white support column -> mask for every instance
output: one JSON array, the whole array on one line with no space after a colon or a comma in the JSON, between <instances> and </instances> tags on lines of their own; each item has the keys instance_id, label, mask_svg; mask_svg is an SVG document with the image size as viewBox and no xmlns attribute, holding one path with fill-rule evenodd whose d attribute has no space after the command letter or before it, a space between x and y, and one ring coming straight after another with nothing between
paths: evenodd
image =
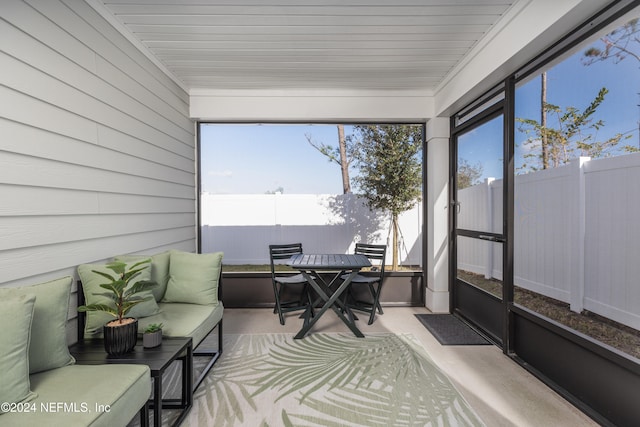
<instances>
[{"instance_id":1,"label":"white support column","mask_svg":"<svg viewBox=\"0 0 640 427\"><path fill-rule=\"evenodd\" d=\"M427 192L427 237L426 273L427 278L426 299L426 307L433 312L449 312L449 276L448 239L449 189L448 185L449 177L449 118L433 118L427 122L426 129L427 151L427 166L426 170Z\"/></svg>"}]
</instances>

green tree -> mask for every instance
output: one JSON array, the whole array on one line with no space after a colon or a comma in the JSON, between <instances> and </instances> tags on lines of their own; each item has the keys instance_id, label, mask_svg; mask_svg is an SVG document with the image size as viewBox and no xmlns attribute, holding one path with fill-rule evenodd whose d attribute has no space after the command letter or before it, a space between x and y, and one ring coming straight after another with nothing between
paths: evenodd
<instances>
[{"instance_id":1,"label":"green tree","mask_svg":"<svg viewBox=\"0 0 640 427\"><path fill-rule=\"evenodd\" d=\"M475 164L471 164L465 159L460 159L458 163L457 170L457 189L460 190L478 184L481 177L483 173L483 166L479 161Z\"/></svg>"},{"instance_id":2,"label":"green tree","mask_svg":"<svg viewBox=\"0 0 640 427\"><path fill-rule=\"evenodd\" d=\"M519 130L527 134L529 138L523 143L529 150L523 157L531 161L524 164L520 169L526 171L532 171L560 166L567 163L573 158L580 156L588 156L593 158L604 157L610 154L613 150L618 148L619 141L631 137L619 133L610 138L603 140L597 140L597 132L606 125L603 120L595 120L594 115L608 92L607 88L602 88L594 99L583 111L572 106L564 108L550 103L544 103L543 108L546 114L555 116L557 127L551 127L533 119L516 118L516 121L520 123ZM621 148L626 151L634 151L633 147L626 146Z\"/></svg>"},{"instance_id":3,"label":"green tree","mask_svg":"<svg viewBox=\"0 0 640 427\"><path fill-rule=\"evenodd\" d=\"M611 32L600 38L601 45L595 45L591 46L583 52L583 64L587 66L591 65L597 62L603 62L611 60L616 64L627 58L632 58L640 63L640 18L634 18ZM628 152L635 152L640 151L640 120L638 120L638 128L626 133L638 132L638 147L626 146L623 149Z\"/></svg>"},{"instance_id":4,"label":"green tree","mask_svg":"<svg viewBox=\"0 0 640 427\"><path fill-rule=\"evenodd\" d=\"M281 194L285 193L284 192L284 190L282 186L280 186L273 190L274 191L269 190L264 193L264 194L268 194L272 195L280 193Z\"/></svg>"},{"instance_id":5,"label":"green tree","mask_svg":"<svg viewBox=\"0 0 640 427\"><path fill-rule=\"evenodd\" d=\"M422 190L422 127L417 125L359 125L354 127L354 133L347 138L353 149L353 158L360 172L353 179L355 185L370 209L383 211L390 215L393 238L392 271L398 268L398 239L399 233L398 218L401 213L414 207L421 200Z\"/></svg>"}]
</instances>

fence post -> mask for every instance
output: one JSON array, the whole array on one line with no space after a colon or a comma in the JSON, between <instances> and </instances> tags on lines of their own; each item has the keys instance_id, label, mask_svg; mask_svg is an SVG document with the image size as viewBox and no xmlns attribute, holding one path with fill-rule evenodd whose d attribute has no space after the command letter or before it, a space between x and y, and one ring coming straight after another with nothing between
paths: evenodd
<instances>
[{"instance_id":1,"label":"fence post","mask_svg":"<svg viewBox=\"0 0 640 427\"><path fill-rule=\"evenodd\" d=\"M577 221L572 225L573 231L571 234L574 241L574 250L571 258L572 272L571 270L570 308L572 311L580 313L584 308L585 266L585 244L586 222L586 199L584 169L586 163L590 161L590 157L580 157L571 162L574 193L575 197L573 207L574 211L572 216Z\"/></svg>"},{"instance_id":2,"label":"fence post","mask_svg":"<svg viewBox=\"0 0 640 427\"><path fill-rule=\"evenodd\" d=\"M494 210L493 201L492 184L496 179L492 177L490 177L485 179L484 183L486 191L486 221L487 219L486 230L489 232L493 232L493 222ZM485 243L487 248L486 252L485 279L491 279L493 275L494 256L493 255L493 243L489 241Z\"/></svg>"},{"instance_id":3,"label":"fence post","mask_svg":"<svg viewBox=\"0 0 640 427\"><path fill-rule=\"evenodd\" d=\"M281 225L281 223L279 215L279 211L281 208L280 206L282 193L278 191L273 194L273 209L274 225L276 226Z\"/></svg>"}]
</instances>

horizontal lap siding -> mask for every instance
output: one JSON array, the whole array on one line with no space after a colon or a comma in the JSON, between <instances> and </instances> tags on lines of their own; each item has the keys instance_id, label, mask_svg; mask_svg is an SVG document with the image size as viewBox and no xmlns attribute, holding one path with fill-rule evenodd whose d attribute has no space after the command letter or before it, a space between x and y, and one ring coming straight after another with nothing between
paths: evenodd
<instances>
[{"instance_id":1,"label":"horizontal lap siding","mask_svg":"<svg viewBox=\"0 0 640 427\"><path fill-rule=\"evenodd\" d=\"M77 264L103 261L121 253L147 253L172 248L194 251L196 238L195 143L193 122L188 118L188 95L82 0L5 0L0 5L0 169L0 287L41 282L68 274L75 275Z\"/></svg>"}]
</instances>

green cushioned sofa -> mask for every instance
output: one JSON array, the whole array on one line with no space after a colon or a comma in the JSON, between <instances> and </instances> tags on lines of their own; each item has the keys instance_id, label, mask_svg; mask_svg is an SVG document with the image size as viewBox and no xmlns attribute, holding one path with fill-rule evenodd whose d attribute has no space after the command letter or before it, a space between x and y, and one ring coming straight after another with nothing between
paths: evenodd
<instances>
[{"instance_id":1,"label":"green cushioned sofa","mask_svg":"<svg viewBox=\"0 0 640 427\"><path fill-rule=\"evenodd\" d=\"M151 259L149 277L159 285L150 291L153 295L152 305L147 305L144 313L139 312L134 316L138 318L140 334L148 324L162 323L163 336L172 337L192 337L195 357L205 357L209 358L205 368L194 382L194 390L197 388L222 353L222 328L224 307L222 301L222 253L197 254L172 250L153 255L122 255L114 257L114 261L137 262L143 259ZM92 313L78 313L78 340L101 337L103 320L95 321L84 315ZM86 272L97 266L79 266L80 280L78 287L78 306L88 303L86 282L91 279ZM201 349L204 340L217 328L217 349Z\"/></svg>"},{"instance_id":2,"label":"green cushioned sofa","mask_svg":"<svg viewBox=\"0 0 640 427\"><path fill-rule=\"evenodd\" d=\"M147 402L151 393L151 380L148 366L127 364L82 366L76 365L67 345L67 325L69 301L73 277L67 277L35 285L12 288L0 288L0 321L4 326L0 340L0 426L6 427L57 426L82 426L99 427L124 426L139 414L142 427L148 425L148 409Z\"/></svg>"},{"instance_id":3,"label":"green cushioned sofa","mask_svg":"<svg viewBox=\"0 0 640 427\"><path fill-rule=\"evenodd\" d=\"M147 402L151 393L151 380L148 365L70 365L30 375L31 390L38 396L33 399L15 406L11 412L0 415L0 424L4 427L31 427L36 426L59 427L77 426L102 427L125 426L140 412L141 426L147 426L149 417Z\"/></svg>"}]
</instances>

